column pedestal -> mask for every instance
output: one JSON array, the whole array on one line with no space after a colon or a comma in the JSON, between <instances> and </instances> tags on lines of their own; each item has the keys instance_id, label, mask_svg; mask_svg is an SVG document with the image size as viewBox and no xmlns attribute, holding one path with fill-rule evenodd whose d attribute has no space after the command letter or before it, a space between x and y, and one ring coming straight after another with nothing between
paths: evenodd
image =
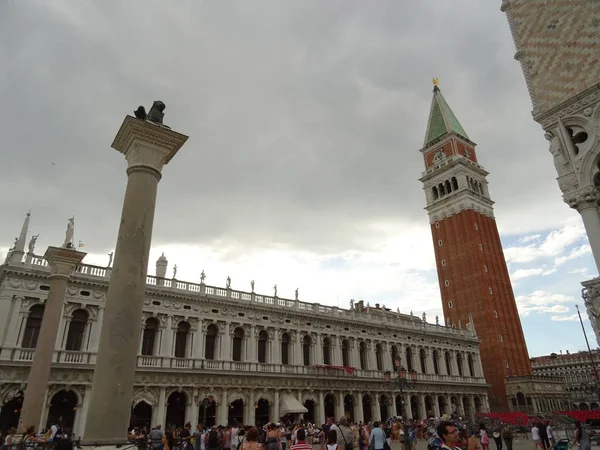
<instances>
[{"instance_id":1,"label":"column pedestal","mask_svg":"<svg viewBox=\"0 0 600 450\"><path fill-rule=\"evenodd\" d=\"M128 178L116 247L113 268L108 289L93 382L90 410L83 438L85 443L110 444L125 441L130 414L146 286L146 279L158 184L163 166L168 163L186 141L187 137L159 124L126 116L112 145L114 149L124 154L128 164L127 172Z\"/></svg>"},{"instance_id":2,"label":"column pedestal","mask_svg":"<svg viewBox=\"0 0 600 450\"><path fill-rule=\"evenodd\" d=\"M28 378L24 401L19 422L21 427L33 425L37 428L40 421L46 397L46 393L57 336L60 324L62 309L68 280L77 265L82 261L86 254L75 250L55 247L49 247L46 252L45 257L51 269L50 282L50 288L46 302L40 330L32 364Z\"/></svg>"}]
</instances>

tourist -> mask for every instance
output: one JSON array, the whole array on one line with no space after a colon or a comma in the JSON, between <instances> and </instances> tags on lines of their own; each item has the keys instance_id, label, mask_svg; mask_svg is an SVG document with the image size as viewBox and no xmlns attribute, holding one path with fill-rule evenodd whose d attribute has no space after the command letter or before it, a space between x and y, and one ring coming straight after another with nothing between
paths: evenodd
<instances>
[{"instance_id":1,"label":"tourist","mask_svg":"<svg viewBox=\"0 0 600 450\"><path fill-rule=\"evenodd\" d=\"M262 445L258 442L258 438L259 434L257 428L251 427L246 433L240 450L262 450Z\"/></svg>"},{"instance_id":2,"label":"tourist","mask_svg":"<svg viewBox=\"0 0 600 450\"><path fill-rule=\"evenodd\" d=\"M571 448L576 445L579 447L579 450L590 450L590 442L589 437L586 432L583 428L580 421L576 421L574 424L575 431L575 435L573 441L570 445L570 449Z\"/></svg>"},{"instance_id":3,"label":"tourist","mask_svg":"<svg viewBox=\"0 0 600 450\"><path fill-rule=\"evenodd\" d=\"M346 450L353 450L354 446L354 434L348 423L348 419L343 415L339 420L337 425L333 426L329 429L333 429L336 431L337 439L337 444Z\"/></svg>"},{"instance_id":4,"label":"tourist","mask_svg":"<svg viewBox=\"0 0 600 450\"><path fill-rule=\"evenodd\" d=\"M481 422L479 429L480 438L480 442L482 447L482 450L488 450L489 448L489 439L485 425Z\"/></svg>"},{"instance_id":5,"label":"tourist","mask_svg":"<svg viewBox=\"0 0 600 450\"><path fill-rule=\"evenodd\" d=\"M556 442L555 438L553 434L553 430L549 422L550 421L546 421L546 429L547 437L549 441L550 447L548 448L552 448L554 447Z\"/></svg>"},{"instance_id":6,"label":"tourist","mask_svg":"<svg viewBox=\"0 0 600 450\"><path fill-rule=\"evenodd\" d=\"M231 426L227 425L223 434L223 450L231 450L231 445L232 447L231 440Z\"/></svg>"},{"instance_id":7,"label":"tourist","mask_svg":"<svg viewBox=\"0 0 600 450\"><path fill-rule=\"evenodd\" d=\"M16 434L16 430L14 427L10 429L9 430L7 434L4 438L3 447L9 450L10 450L13 444L14 436Z\"/></svg>"},{"instance_id":8,"label":"tourist","mask_svg":"<svg viewBox=\"0 0 600 450\"><path fill-rule=\"evenodd\" d=\"M26 429L22 437L21 444L21 448L27 449L31 449L35 448L39 444L46 442L45 439L37 437L34 426L30 426L26 428Z\"/></svg>"},{"instance_id":9,"label":"tourist","mask_svg":"<svg viewBox=\"0 0 600 450\"><path fill-rule=\"evenodd\" d=\"M198 424L196 429L193 434L194 442L194 450L205 450L203 424Z\"/></svg>"},{"instance_id":10,"label":"tourist","mask_svg":"<svg viewBox=\"0 0 600 450\"><path fill-rule=\"evenodd\" d=\"M149 439L153 450L160 450L162 447L162 441L163 435L160 424L158 424L150 431L149 435Z\"/></svg>"},{"instance_id":11,"label":"tourist","mask_svg":"<svg viewBox=\"0 0 600 450\"><path fill-rule=\"evenodd\" d=\"M539 447L541 450L545 450L543 445L541 441L539 428L538 428L536 423L535 422L533 426L531 429L532 440L534 444L534 450L535 450Z\"/></svg>"},{"instance_id":12,"label":"tourist","mask_svg":"<svg viewBox=\"0 0 600 450\"><path fill-rule=\"evenodd\" d=\"M164 434L161 441L162 445L162 450L171 450L171 448L169 444L169 440L167 434Z\"/></svg>"},{"instance_id":13,"label":"tourist","mask_svg":"<svg viewBox=\"0 0 600 450\"><path fill-rule=\"evenodd\" d=\"M270 423L267 428L266 438L267 450L279 450L279 446L280 432L275 423Z\"/></svg>"},{"instance_id":14,"label":"tourist","mask_svg":"<svg viewBox=\"0 0 600 450\"><path fill-rule=\"evenodd\" d=\"M506 448L506 450L512 450L513 440L514 437L513 432L510 425L508 423L504 425L502 432L502 438Z\"/></svg>"},{"instance_id":15,"label":"tourist","mask_svg":"<svg viewBox=\"0 0 600 450\"><path fill-rule=\"evenodd\" d=\"M237 421L235 420L234 420L230 431L231 439L231 449L233 450L237 450L237 449L239 442L239 434L240 428Z\"/></svg>"},{"instance_id":16,"label":"tourist","mask_svg":"<svg viewBox=\"0 0 600 450\"><path fill-rule=\"evenodd\" d=\"M307 443L306 433L306 429L302 428L299 428L296 432L296 442L292 445L290 450L313 450L311 445Z\"/></svg>"},{"instance_id":17,"label":"tourist","mask_svg":"<svg viewBox=\"0 0 600 450\"><path fill-rule=\"evenodd\" d=\"M545 450L549 450L550 448L550 444L547 433L547 427L545 423L545 422L540 419L538 422L538 426L540 437L541 442L544 449Z\"/></svg>"},{"instance_id":18,"label":"tourist","mask_svg":"<svg viewBox=\"0 0 600 450\"><path fill-rule=\"evenodd\" d=\"M502 450L502 438L501 434L503 429L501 421L497 421L495 426L493 429L493 438L496 446L496 450Z\"/></svg>"},{"instance_id":19,"label":"tourist","mask_svg":"<svg viewBox=\"0 0 600 450\"><path fill-rule=\"evenodd\" d=\"M337 442L337 431L331 427L330 428L327 434L327 438L322 448L322 450L343 450L343 447L338 445Z\"/></svg>"},{"instance_id":20,"label":"tourist","mask_svg":"<svg viewBox=\"0 0 600 450\"><path fill-rule=\"evenodd\" d=\"M373 424L373 429L370 434L369 445L375 450L384 450L387 443L386 440L386 435L383 429L383 423L381 423L381 427L379 422L375 421Z\"/></svg>"},{"instance_id":21,"label":"tourist","mask_svg":"<svg viewBox=\"0 0 600 450\"><path fill-rule=\"evenodd\" d=\"M210 431L206 434L206 440L205 445L207 450L219 450L220 448L221 441L216 426L213 426Z\"/></svg>"},{"instance_id":22,"label":"tourist","mask_svg":"<svg viewBox=\"0 0 600 450\"><path fill-rule=\"evenodd\" d=\"M436 429L436 433L438 437L442 443L439 449L448 450L455 450L458 437L458 431L451 421L441 421L438 425Z\"/></svg>"}]
</instances>

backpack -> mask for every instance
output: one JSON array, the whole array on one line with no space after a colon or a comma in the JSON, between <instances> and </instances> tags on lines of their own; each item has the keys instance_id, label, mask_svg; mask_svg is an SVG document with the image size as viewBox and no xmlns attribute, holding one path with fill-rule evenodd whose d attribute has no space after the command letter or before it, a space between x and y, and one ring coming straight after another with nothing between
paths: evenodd
<instances>
[{"instance_id":1,"label":"backpack","mask_svg":"<svg viewBox=\"0 0 600 450\"><path fill-rule=\"evenodd\" d=\"M208 444L209 448L215 448L219 447L219 440L218 435L216 430L211 430L208 437Z\"/></svg>"}]
</instances>

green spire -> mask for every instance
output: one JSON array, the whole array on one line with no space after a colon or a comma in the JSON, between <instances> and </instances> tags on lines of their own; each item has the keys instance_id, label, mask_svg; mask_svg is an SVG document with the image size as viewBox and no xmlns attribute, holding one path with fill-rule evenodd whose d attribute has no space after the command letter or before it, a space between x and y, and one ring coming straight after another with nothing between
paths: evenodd
<instances>
[{"instance_id":1,"label":"green spire","mask_svg":"<svg viewBox=\"0 0 600 450\"><path fill-rule=\"evenodd\" d=\"M430 113L424 145L425 148L433 141L450 132L454 132L464 138L469 139L467 134L450 108L437 85L433 89L433 96Z\"/></svg>"}]
</instances>

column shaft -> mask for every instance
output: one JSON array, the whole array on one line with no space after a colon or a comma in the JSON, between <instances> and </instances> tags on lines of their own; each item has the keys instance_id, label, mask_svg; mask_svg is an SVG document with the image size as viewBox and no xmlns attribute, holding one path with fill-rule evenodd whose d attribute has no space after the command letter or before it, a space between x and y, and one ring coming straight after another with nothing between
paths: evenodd
<instances>
[{"instance_id":1,"label":"column shaft","mask_svg":"<svg viewBox=\"0 0 600 450\"><path fill-rule=\"evenodd\" d=\"M124 440L129 420L137 360L137 356L146 285L146 278L153 223L158 181L158 174L137 168L129 173L121 220L115 252L114 264L107 295L103 324L94 376L91 406L84 437L88 442L116 442Z\"/></svg>"},{"instance_id":2,"label":"column shaft","mask_svg":"<svg viewBox=\"0 0 600 450\"><path fill-rule=\"evenodd\" d=\"M272 420L276 422L279 422L280 417L280 405L279 403L280 399L280 395L279 390L275 390L274 395L273 416Z\"/></svg>"},{"instance_id":3,"label":"column shaft","mask_svg":"<svg viewBox=\"0 0 600 450\"><path fill-rule=\"evenodd\" d=\"M582 209L580 212L588 238L597 268L597 270L600 270L600 217L598 213L598 207L594 205L595 206Z\"/></svg>"}]
</instances>

